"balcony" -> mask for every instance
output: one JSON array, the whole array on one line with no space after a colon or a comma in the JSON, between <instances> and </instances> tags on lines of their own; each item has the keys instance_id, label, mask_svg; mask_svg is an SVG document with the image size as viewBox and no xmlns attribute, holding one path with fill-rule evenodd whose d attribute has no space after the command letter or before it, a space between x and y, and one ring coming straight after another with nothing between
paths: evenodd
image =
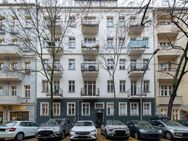
<instances>
[{"instance_id":1,"label":"balcony","mask_svg":"<svg viewBox=\"0 0 188 141\"><path fill-rule=\"evenodd\" d=\"M144 52L147 47L148 49L148 40L131 40L128 45L128 55L131 56L140 56Z\"/></svg>"},{"instance_id":2,"label":"balcony","mask_svg":"<svg viewBox=\"0 0 188 141\"><path fill-rule=\"evenodd\" d=\"M53 70L53 76L57 78L58 77L62 77L63 73L63 66L59 63L55 63L53 68L52 65L54 64L50 63L47 63L49 64L45 64L45 70L47 70L49 75L51 75L51 74Z\"/></svg>"},{"instance_id":3,"label":"balcony","mask_svg":"<svg viewBox=\"0 0 188 141\"><path fill-rule=\"evenodd\" d=\"M145 27L141 25L141 19L137 19L133 20L130 20L129 26L128 29L128 33L130 36L137 35L141 34L144 28Z\"/></svg>"},{"instance_id":4,"label":"balcony","mask_svg":"<svg viewBox=\"0 0 188 141\"><path fill-rule=\"evenodd\" d=\"M144 69L145 69L143 64L141 63L134 63L129 65L127 70L129 78L130 77L131 78L138 79L143 75L144 71Z\"/></svg>"},{"instance_id":5,"label":"balcony","mask_svg":"<svg viewBox=\"0 0 188 141\"><path fill-rule=\"evenodd\" d=\"M1 44L0 47L0 59L9 58L21 58L23 54L23 52L18 45L9 45L5 44L7 45Z\"/></svg>"},{"instance_id":6,"label":"balcony","mask_svg":"<svg viewBox=\"0 0 188 141\"><path fill-rule=\"evenodd\" d=\"M159 62L161 59L161 61L164 60L172 60L177 59L181 54L182 56L183 51L182 51L179 49L173 49L169 46L170 47L164 46L166 47L161 46L157 47L161 49L160 50L157 54Z\"/></svg>"},{"instance_id":7,"label":"balcony","mask_svg":"<svg viewBox=\"0 0 188 141\"><path fill-rule=\"evenodd\" d=\"M5 70L0 70L0 82L4 81L2 82L7 81L22 81L23 77L23 76L20 72Z\"/></svg>"},{"instance_id":8,"label":"balcony","mask_svg":"<svg viewBox=\"0 0 188 141\"><path fill-rule=\"evenodd\" d=\"M92 42L88 42L82 41L82 52L85 59L95 59L99 52L99 41Z\"/></svg>"},{"instance_id":9,"label":"balcony","mask_svg":"<svg viewBox=\"0 0 188 141\"><path fill-rule=\"evenodd\" d=\"M98 19L97 19L93 17L89 17L82 20L82 31L84 35L97 35L99 28L99 23Z\"/></svg>"},{"instance_id":10,"label":"balcony","mask_svg":"<svg viewBox=\"0 0 188 141\"><path fill-rule=\"evenodd\" d=\"M142 92L144 93L141 94L141 88L139 87L134 87L136 88L132 88L128 89L127 94L128 92L128 98L131 99L140 99L141 95L143 95L141 96L146 96L146 93Z\"/></svg>"},{"instance_id":11,"label":"balcony","mask_svg":"<svg viewBox=\"0 0 188 141\"><path fill-rule=\"evenodd\" d=\"M85 81L86 80L96 80L96 79L98 76L99 71L99 67L98 63L82 63L81 66L82 75Z\"/></svg>"},{"instance_id":12,"label":"balcony","mask_svg":"<svg viewBox=\"0 0 188 141\"><path fill-rule=\"evenodd\" d=\"M81 97L84 98L98 98L100 94L99 88L93 89L88 89L82 88L81 91Z\"/></svg>"},{"instance_id":13,"label":"balcony","mask_svg":"<svg viewBox=\"0 0 188 141\"><path fill-rule=\"evenodd\" d=\"M169 100L170 96L158 96L158 100L157 98L158 105L168 105ZM175 101L174 99L173 105L182 105L183 101L183 97L181 96L176 96Z\"/></svg>"},{"instance_id":14,"label":"balcony","mask_svg":"<svg viewBox=\"0 0 188 141\"><path fill-rule=\"evenodd\" d=\"M62 56L63 52L63 50L62 45L58 42L49 41L46 43L46 47L48 51L50 54L51 55L57 57L57 58Z\"/></svg>"},{"instance_id":15,"label":"balcony","mask_svg":"<svg viewBox=\"0 0 188 141\"><path fill-rule=\"evenodd\" d=\"M172 74L174 77L175 73L175 70L171 71L173 70L159 70L158 72L157 70L157 74L156 78L160 81L172 81L173 79Z\"/></svg>"},{"instance_id":16,"label":"balcony","mask_svg":"<svg viewBox=\"0 0 188 141\"><path fill-rule=\"evenodd\" d=\"M175 33L179 32L177 26L172 23L169 21L159 21L157 25L157 29L156 27L157 31L157 33L171 33L175 32Z\"/></svg>"},{"instance_id":17,"label":"balcony","mask_svg":"<svg viewBox=\"0 0 188 141\"><path fill-rule=\"evenodd\" d=\"M60 87L59 89L56 89L53 95L53 98L56 99L62 99L63 97L63 91ZM45 95L50 98L52 96L50 95L52 94L48 93Z\"/></svg>"},{"instance_id":18,"label":"balcony","mask_svg":"<svg viewBox=\"0 0 188 141\"><path fill-rule=\"evenodd\" d=\"M24 100L23 97L19 96L13 96L5 95L1 95L0 98L0 103L6 105L13 105L22 104Z\"/></svg>"}]
</instances>

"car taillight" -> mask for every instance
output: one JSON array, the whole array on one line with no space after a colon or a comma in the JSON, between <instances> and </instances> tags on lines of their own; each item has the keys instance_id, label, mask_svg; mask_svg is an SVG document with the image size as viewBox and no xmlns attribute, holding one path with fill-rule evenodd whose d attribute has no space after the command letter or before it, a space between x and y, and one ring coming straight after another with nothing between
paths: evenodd
<instances>
[{"instance_id":1,"label":"car taillight","mask_svg":"<svg viewBox=\"0 0 188 141\"><path fill-rule=\"evenodd\" d=\"M17 129L15 128L13 128L13 127L9 129L9 132L13 132Z\"/></svg>"}]
</instances>

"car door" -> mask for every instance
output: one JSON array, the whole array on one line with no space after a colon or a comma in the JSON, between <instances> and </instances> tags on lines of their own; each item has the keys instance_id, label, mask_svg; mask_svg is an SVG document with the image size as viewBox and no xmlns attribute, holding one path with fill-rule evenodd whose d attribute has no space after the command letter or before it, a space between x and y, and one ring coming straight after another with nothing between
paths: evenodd
<instances>
[{"instance_id":1,"label":"car door","mask_svg":"<svg viewBox=\"0 0 188 141\"><path fill-rule=\"evenodd\" d=\"M20 127L19 127L21 132L22 130L24 133L25 138L26 137L30 136L30 134L31 130L28 122L22 121L24 122L20 122Z\"/></svg>"},{"instance_id":2,"label":"car door","mask_svg":"<svg viewBox=\"0 0 188 141\"><path fill-rule=\"evenodd\" d=\"M31 136L35 136L36 132L37 128L38 130L39 125L38 124L34 122L31 122L29 123L31 131L30 129L31 132L30 133Z\"/></svg>"}]
</instances>

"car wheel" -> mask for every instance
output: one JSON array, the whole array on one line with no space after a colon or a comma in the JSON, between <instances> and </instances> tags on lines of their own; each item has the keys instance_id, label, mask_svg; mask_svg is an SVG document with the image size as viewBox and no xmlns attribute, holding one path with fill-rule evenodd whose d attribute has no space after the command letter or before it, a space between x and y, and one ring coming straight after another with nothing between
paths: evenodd
<instances>
[{"instance_id":1,"label":"car wheel","mask_svg":"<svg viewBox=\"0 0 188 141\"><path fill-rule=\"evenodd\" d=\"M59 138L64 139L65 135L65 132L63 131L62 130L61 137Z\"/></svg>"},{"instance_id":2,"label":"car wheel","mask_svg":"<svg viewBox=\"0 0 188 141\"><path fill-rule=\"evenodd\" d=\"M22 141L24 138L24 134L22 133L17 133L17 134L14 140L17 141Z\"/></svg>"},{"instance_id":3,"label":"car wheel","mask_svg":"<svg viewBox=\"0 0 188 141\"><path fill-rule=\"evenodd\" d=\"M135 139L139 139L139 136L137 132L136 131L134 135Z\"/></svg>"},{"instance_id":4,"label":"car wheel","mask_svg":"<svg viewBox=\"0 0 188 141\"><path fill-rule=\"evenodd\" d=\"M169 140L171 140L173 137L171 133L170 132L166 132L165 134L165 138Z\"/></svg>"}]
</instances>

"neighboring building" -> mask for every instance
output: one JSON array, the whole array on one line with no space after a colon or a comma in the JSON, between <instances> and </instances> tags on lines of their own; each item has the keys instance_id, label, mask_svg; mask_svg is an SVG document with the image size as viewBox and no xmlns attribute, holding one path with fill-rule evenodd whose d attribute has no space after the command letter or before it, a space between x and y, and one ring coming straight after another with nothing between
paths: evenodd
<instances>
[{"instance_id":1,"label":"neighboring building","mask_svg":"<svg viewBox=\"0 0 188 141\"><path fill-rule=\"evenodd\" d=\"M186 47L186 43L187 41L186 37L184 37L182 32L172 23L170 17L165 8L156 8L158 9L154 10L155 23L154 25L155 29L154 33L155 37L155 47L160 49L156 56L156 74L155 72L156 80L156 96L157 108L158 114L161 114L166 115L168 106L169 99L173 89L172 82L173 84L173 77L172 77L175 73L180 57L183 52L179 49L170 49L172 44L176 46L180 46L184 48ZM187 90L188 76L186 75L185 75L181 83L177 92L177 95L175 99L173 104L172 115L172 119L176 120L183 119L187 119L188 115L187 110L188 112L188 108L187 102L188 104L187 94Z\"/></svg>"},{"instance_id":2,"label":"neighboring building","mask_svg":"<svg viewBox=\"0 0 188 141\"><path fill-rule=\"evenodd\" d=\"M36 92L35 86L36 80L36 74L30 71L35 70L36 64L34 55L30 52L25 44L21 41L26 39L20 40L22 34L20 29L19 31L18 21L14 14L11 11L9 5L16 9L22 5L13 5L1 4L0 7L1 8L0 15L0 123L11 120L35 120L36 118L35 110ZM26 30L26 27L29 33L32 29L28 24L28 19L26 14L23 14L23 25Z\"/></svg>"},{"instance_id":3,"label":"neighboring building","mask_svg":"<svg viewBox=\"0 0 188 141\"><path fill-rule=\"evenodd\" d=\"M53 105L54 117L67 117L73 120L76 116L77 119L90 119L97 123L97 124L104 120L116 118L125 121L131 119L140 119L141 78L144 75L143 90L143 119L148 119L155 114L155 96L154 65L154 57L150 63L148 69L145 74L144 73L144 68L152 56L154 51L153 34L153 17L151 9L149 9L145 20L152 20L144 26L140 26L141 18L142 15L132 15L132 13L139 10L139 8L119 8L115 6L117 1L112 0L104 2L114 3L114 6L101 6L94 7L91 6L89 10L86 9L87 13L79 13L84 10L78 6L72 8L71 18L74 21L69 28L64 39L63 49L63 53L57 56L57 61L63 68L63 74L61 71L57 72L54 82L57 86L57 90L54 94L54 103ZM49 102L50 98L49 93L49 85L45 78L39 74L37 78L38 85L37 90L37 122L45 122L49 117ZM113 47L121 48L120 55L115 76L116 94L116 98L114 98L114 93L113 81L110 79L108 71L103 68L101 64L107 64L107 68L111 70L115 67L113 63ZM51 57L48 51L51 51L48 49L44 49L46 57L45 61L50 62ZM102 1L94 1L96 5L102 4ZM80 4L81 1L75 0L75 5ZM64 19L63 11L60 18ZM105 56L105 61L101 58Z\"/></svg>"}]
</instances>

